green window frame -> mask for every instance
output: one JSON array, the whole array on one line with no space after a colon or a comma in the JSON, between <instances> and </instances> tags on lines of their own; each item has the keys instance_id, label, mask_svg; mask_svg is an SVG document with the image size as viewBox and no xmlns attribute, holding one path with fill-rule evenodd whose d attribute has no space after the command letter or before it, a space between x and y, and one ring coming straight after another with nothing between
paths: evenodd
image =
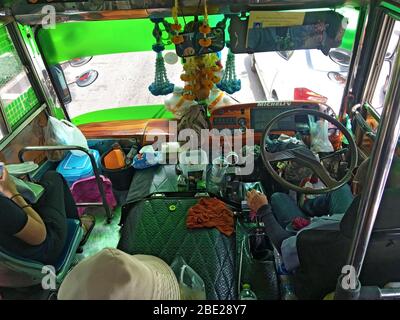
<instances>
[{"instance_id":1,"label":"green window frame","mask_svg":"<svg viewBox=\"0 0 400 320\"><path fill-rule=\"evenodd\" d=\"M11 35L6 25L0 24L0 107L1 111L0 120L0 125L1 133L0 140L2 140L17 129L32 113L41 107L41 103L36 93L31 80L23 64Z\"/></svg>"}]
</instances>

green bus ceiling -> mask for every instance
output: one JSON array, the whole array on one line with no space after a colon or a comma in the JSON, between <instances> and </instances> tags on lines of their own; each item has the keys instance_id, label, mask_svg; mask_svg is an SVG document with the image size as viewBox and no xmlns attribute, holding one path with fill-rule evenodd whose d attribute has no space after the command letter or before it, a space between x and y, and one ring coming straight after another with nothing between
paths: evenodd
<instances>
[{"instance_id":1,"label":"green bus ceiling","mask_svg":"<svg viewBox=\"0 0 400 320\"><path fill-rule=\"evenodd\" d=\"M172 113L167 110L164 105L148 105L144 106L122 107L120 108L106 109L87 113L76 117L71 120L76 125L81 125L91 123L108 121L129 120L161 119L173 119L174 117Z\"/></svg>"},{"instance_id":2,"label":"green bus ceiling","mask_svg":"<svg viewBox=\"0 0 400 320\"><path fill-rule=\"evenodd\" d=\"M40 29L38 33L38 41L41 47L45 59L49 65L53 65L81 57L119 53L145 51L151 51L152 46L155 42L152 32L154 25L149 18L144 19L119 20L103 21L89 21L65 23L57 24L54 29ZM224 17L219 15L210 17L211 24L215 24ZM173 49L171 45L168 49Z\"/></svg>"}]
</instances>

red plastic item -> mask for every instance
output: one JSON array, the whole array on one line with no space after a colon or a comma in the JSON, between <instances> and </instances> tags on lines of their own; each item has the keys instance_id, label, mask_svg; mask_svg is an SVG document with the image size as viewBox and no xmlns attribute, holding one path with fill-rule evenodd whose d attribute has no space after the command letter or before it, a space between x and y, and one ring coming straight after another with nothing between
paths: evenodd
<instances>
[{"instance_id":1,"label":"red plastic item","mask_svg":"<svg viewBox=\"0 0 400 320\"><path fill-rule=\"evenodd\" d=\"M302 217L297 217L292 220L292 225L293 229L297 231L302 229L307 226L311 223L310 220Z\"/></svg>"},{"instance_id":2,"label":"red plastic item","mask_svg":"<svg viewBox=\"0 0 400 320\"><path fill-rule=\"evenodd\" d=\"M313 101L321 103L326 103L328 100L328 98L317 93L307 88L295 88L294 91L294 100L298 100L302 101L304 100L309 101Z\"/></svg>"}]
</instances>

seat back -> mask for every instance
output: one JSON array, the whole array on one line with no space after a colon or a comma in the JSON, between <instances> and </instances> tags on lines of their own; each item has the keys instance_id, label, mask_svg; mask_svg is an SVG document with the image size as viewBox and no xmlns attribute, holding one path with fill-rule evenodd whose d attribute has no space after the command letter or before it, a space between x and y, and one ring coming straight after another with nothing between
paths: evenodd
<instances>
[{"instance_id":1,"label":"seat back","mask_svg":"<svg viewBox=\"0 0 400 320\"><path fill-rule=\"evenodd\" d=\"M296 293L300 298L321 299L328 293L335 290L336 283L341 271L347 260L355 227L360 197L356 198L344 216L337 230L325 230L321 228L306 230L299 234L297 240L297 247L300 263L300 267L296 274ZM370 241L360 277L361 285L374 285L383 286L387 283L400 280L400 216L397 209L400 205L400 189L387 189L384 194Z\"/></svg>"},{"instance_id":2,"label":"seat back","mask_svg":"<svg viewBox=\"0 0 400 320\"><path fill-rule=\"evenodd\" d=\"M40 262L24 258L2 250L0 250L0 287L11 287L15 288L20 287L25 287L35 285L40 283L44 275L42 272L44 264ZM56 271L56 279L59 284L66 275L74 260L76 252L83 237L83 231L80 225L80 221L75 219L67 219L68 232L65 245L60 257L54 267Z\"/></svg>"},{"instance_id":3,"label":"seat back","mask_svg":"<svg viewBox=\"0 0 400 320\"><path fill-rule=\"evenodd\" d=\"M234 236L227 237L214 228L190 230L186 226L186 219L188 211L199 200L191 198L155 198L138 202L131 210L121 231L121 239L117 248L131 254L142 254L153 255L162 259L170 265L176 256L182 256L188 265L196 271L205 283L207 299L216 300L235 299L237 295L236 270L236 245Z\"/></svg>"}]
</instances>

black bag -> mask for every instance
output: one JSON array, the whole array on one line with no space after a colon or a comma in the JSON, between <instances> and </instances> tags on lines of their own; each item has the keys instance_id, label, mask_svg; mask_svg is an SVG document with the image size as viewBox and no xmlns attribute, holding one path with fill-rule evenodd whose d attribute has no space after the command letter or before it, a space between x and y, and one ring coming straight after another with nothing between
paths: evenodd
<instances>
[{"instance_id":1,"label":"black bag","mask_svg":"<svg viewBox=\"0 0 400 320\"><path fill-rule=\"evenodd\" d=\"M113 149L112 146L110 150L109 148L106 152L102 154L101 159L101 169L104 175L110 179L112 183L114 189L118 191L124 191L129 190L130 185L132 181L135 171L134 167L132 165L132 161L128 162L126 167L121 169L109 169L104 166L104 157ZM139 147L137 144L134 144L129 146L120 142L122 149L127 156L127 160L132 159L138 153Z\"/></svg>"}]
</instances>

